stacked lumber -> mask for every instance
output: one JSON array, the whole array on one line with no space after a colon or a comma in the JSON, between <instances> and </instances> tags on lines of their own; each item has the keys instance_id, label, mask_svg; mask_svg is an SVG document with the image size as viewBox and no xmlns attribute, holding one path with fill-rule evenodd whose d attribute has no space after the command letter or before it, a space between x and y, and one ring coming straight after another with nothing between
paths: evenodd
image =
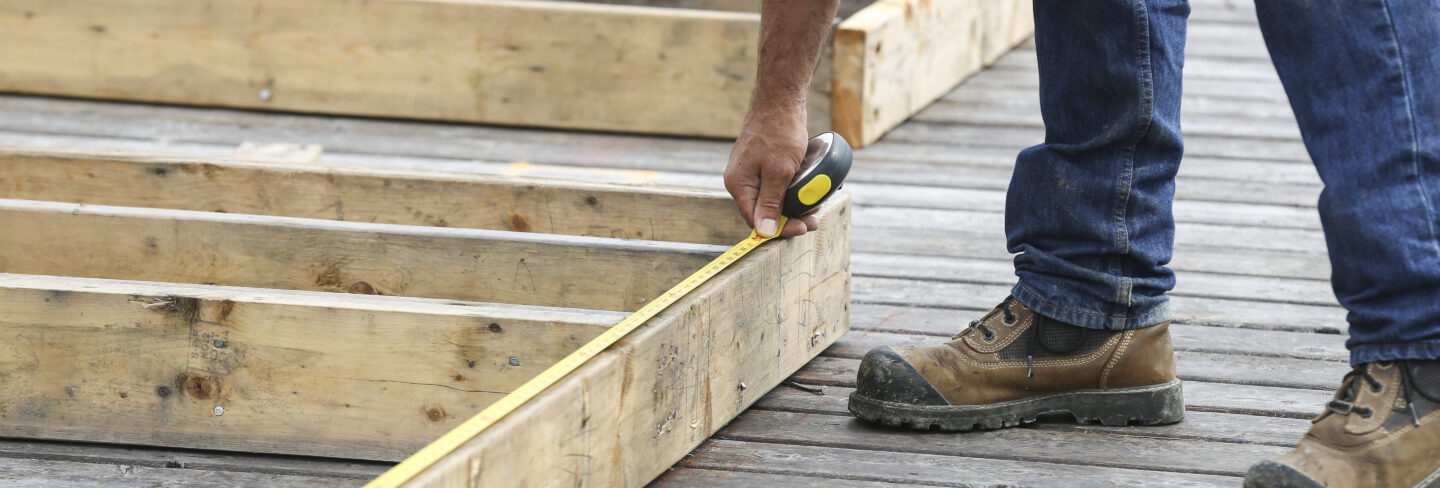
<instances>
[{"instance_id":1,"label":"stacked lumber","mask_svg":"<svg viewBox=\"0 0 1440 488\"><path fill-rule=\"evenodd\" d=\"M0 436L399 461L475 414L708 262L748 234L727 196L716 192L508 177L332 168L303 163L158 157L95 152L0 148L0 340ZM848 330L848 196L825 207L821 232L764 245L424 473L418 482L459 484L569 481L636 486L648 482Z\"/></svg>"}]
</instances>

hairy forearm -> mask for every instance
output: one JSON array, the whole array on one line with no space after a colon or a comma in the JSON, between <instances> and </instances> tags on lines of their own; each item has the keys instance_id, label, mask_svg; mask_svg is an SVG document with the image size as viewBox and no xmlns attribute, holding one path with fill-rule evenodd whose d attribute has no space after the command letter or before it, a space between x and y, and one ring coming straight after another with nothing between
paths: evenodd
<instances>
[{"instance_id":1,"label":"hairy forearm","mask_svg":"<svg viewBox=\"0 0 1440 488\"><path fill-rule=\"evenodd\" d=\"M752 100L751 113L780 111L804 113L805 95L835 14L839 0L764 0L761 9L762 23L756 88Z\"/></svg>"}]
</instances>

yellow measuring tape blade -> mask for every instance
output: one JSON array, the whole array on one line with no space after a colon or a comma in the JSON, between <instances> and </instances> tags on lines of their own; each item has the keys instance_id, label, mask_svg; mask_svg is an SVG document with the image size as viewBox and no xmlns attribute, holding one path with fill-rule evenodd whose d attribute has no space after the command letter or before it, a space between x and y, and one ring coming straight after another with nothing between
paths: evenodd
<instances>
[{"instance_id":1,"label":"yellow measuring tape blade","mask_svg":"<svg viewBox=\"0 0 1440 488\"><path fill-rule=\"evenodd\" d=\"M579 348L522 385L366 485L366 488L395 488L408 482L425 470L569 374L671 305L765 242L774 238L760 236L752 231L751 236L733 247L591 341ZM782 216L777 229L783 229L788 219Z\"/></svg>"}]
</instances>

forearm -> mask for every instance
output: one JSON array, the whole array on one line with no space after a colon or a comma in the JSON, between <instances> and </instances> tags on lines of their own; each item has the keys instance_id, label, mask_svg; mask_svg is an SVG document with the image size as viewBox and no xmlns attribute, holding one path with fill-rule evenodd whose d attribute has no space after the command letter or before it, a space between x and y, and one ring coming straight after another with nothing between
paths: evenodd
<instances>
[{"instance_id":1,"label":"forearm","mask_svg":"<svg viewBox=\"0 0 1440 488\"><path fill-rule=\"evenodd\" d=\"M757 79L750 113L781 111L804 116L805 95L835 14L839 0L764 0L761 9L762 22Z\"/></svg>"}]
</instances>

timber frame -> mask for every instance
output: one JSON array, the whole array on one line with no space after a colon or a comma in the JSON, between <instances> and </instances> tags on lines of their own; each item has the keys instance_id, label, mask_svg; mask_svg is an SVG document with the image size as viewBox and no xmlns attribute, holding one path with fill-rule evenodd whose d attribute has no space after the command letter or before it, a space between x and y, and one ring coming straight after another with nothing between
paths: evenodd
<instances>
[{"instance_id":1,"label":"timber frame","mask_svg":"<svg viewBox=\"0 0 1440 488\"><path fill-rule=\"evenodd\" d=\"M748 233L725 193L513 177L348 169L296 163L184 158L0 147L0 367L0 436L400 461L473 415L709 261ZM820 211L821 230L796 238L767 243L412 480L416 486L641 486L653 479L847 331L849 287L849 196L842 193Z\"/></svg>"},{"instance_id":2,"label":"timber frame","mask_svg":"<svg viewBox=\"0 0 1440 488\"><path fill-rule=\"evenodd\" d=\"M755 75L759 0L605 0L577 1L461 0L311 0L288 2L261 0L10 0L0 6L0 91L242 108L730 138L736 136L747 109ZM844 0L830 47L817 68L809 99L811 132L835 129L857 147L867 145L1029 36L1034 29L1029 0Z\"/></svg>"}]
</instances>

